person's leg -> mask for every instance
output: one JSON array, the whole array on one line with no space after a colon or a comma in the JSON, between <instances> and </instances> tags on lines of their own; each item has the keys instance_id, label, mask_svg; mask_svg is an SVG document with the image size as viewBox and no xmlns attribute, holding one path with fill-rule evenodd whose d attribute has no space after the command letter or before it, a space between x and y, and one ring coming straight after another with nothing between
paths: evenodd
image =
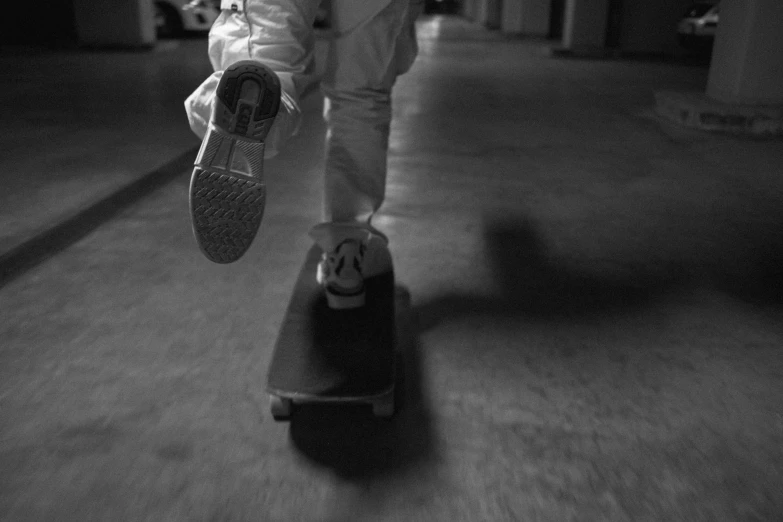
<instances>
[{"instance_id":1,"label":"person's leg","mask_svg":"<svg viewBox=\"0 0 783 522\"><path fill-rule=\"evenodd\" d=\"M380 207L385 194L386 160L391 114L391 89L405 61L411 62L415 56L410 48L411 26L409 0L391 0L385 8L367 20L331 41L325 74L321 83L325 98L324 116L327 123L324 210L324 222L352 222L369 223L373 213Z\"/></svg>"},{"instance_id":2,"label":"person's leg","mask_svg":"<svg viewBox=\"0 0 783 522\"><path fill-rule=\"evenodd\" d=\"M240 7L235 11L223 10L210 32L209 55L215 71L188 99L185 103L191 127L203 140L191 182L191 211L195 236L204 254L213 261L222 263L233 262L243 255L256 235L264 209L263 159L274 155L297 129L300 117L298 98L313 80L313 22L319 0L234 0Z\"/></svg>"},{"instance_id":3,"label":"person's leg","mask_svg":"<svg viewBox=\"0 0 783 522\"><path fill-rule=\"evenodd\" d=\"M416 56L416 47L414 23L419 13L419 2L410 3L406 0L391 0L388 5L366 21L339 35L331 43L326 73L322 81L325 103L324 115L327 125L323 223L313 228L311 235L325 252L318 274L319 281L325 286L330 305L334 308L353 308L364 304L363 279L393 269L386 238L371 226L371 218L384 201L388 143L391 118L391 92L397 76L408 70Z\"/></svg>"},{"instance_id":4,"label":"person's leg","mask_svg":"<svg viewBox=\"0 0 783 522\"><path fill-rule=\"evenodd\" d=\"M275 1L245 0L243 11L224 9L210 30L208 53L214 72L185 100L185 107L191 129L200 138L204 137L213 108L216 89L224 70L231 65L242 60L255 60L265 64L278 75L281 85L281 100L280 109L270 132L265 141L265 158L275 157L286 141L297 131L301 117L299 101L303 93L317 82L314 72L312 21L315 17L319 0L279 0Z\"/></svg>"}]
</instances>

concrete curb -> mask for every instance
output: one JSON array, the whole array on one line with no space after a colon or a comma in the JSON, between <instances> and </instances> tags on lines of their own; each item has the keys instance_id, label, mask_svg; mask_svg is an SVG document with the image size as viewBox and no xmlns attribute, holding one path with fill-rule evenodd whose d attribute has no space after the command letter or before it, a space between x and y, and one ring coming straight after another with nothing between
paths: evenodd
<instances>
[{"instance_id":1,"label":"concrete curb","mask_svg":"<svg viewBox=\"0 0 783 522\"><path fill-rule=\"evenodd\" d=\"M198 146L181 154L152 172L145 174L135 181L77 212L0 256L0 289L30 269L68 247L144 197L178 177L185 171L189 172L198 151Z\"/></svg>"},{"instance_id":2,"label":"concrete curb","mask_svg":"<svg viewBox=\"0 0 783 522\"><path fill-rule=\"evenodd\" d=\"M709 131L717 131L771 138L783 136L783 106L765 106L730 104L711 99L702 93L690 92L661 91L655 93L657 114L669 120L688 127Z\"/></svg>"}]
</instances>

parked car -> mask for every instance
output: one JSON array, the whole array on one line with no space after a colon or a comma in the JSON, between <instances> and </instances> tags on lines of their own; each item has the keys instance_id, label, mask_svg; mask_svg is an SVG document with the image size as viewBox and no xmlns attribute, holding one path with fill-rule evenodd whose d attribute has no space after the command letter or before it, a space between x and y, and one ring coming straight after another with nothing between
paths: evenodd
<instances>
[{"instance_id":1,"label":"parked car","mask_svg":"<svg viewBox=\"0 0 783 522\"><path fill-rule=\"evenodd\" d=\"M714 39L719 18L719 4L714 2L697 2L690 6L678 24L678 36L682 47L711 46Z\"/></svg>"},{"instance_id":2,"label":"parked car","mask_svg":"<svg viewBox=\"0 0 783 522\"><path fill-rule=\"evenodd\" d=\"M154 0L156 29L158 38L169 38L179 36L186 31L208 31L220 13L220 0Z\"/></svg>"},{"instance_id":3,"label":"parked car","mask_svg":"<svg viewBox=\"0 0 783 522\"><path fill-rule=\"evenodd\" d=\"M221 4L220 0L154 0L157 38L170 38L180 36L187 31L201 32L209 30L219 15ZM329 18L329 6L330 0L322 0L317 12L314 26L320 28L328 28L330 23Z\"/></svg>"}]
</instances>

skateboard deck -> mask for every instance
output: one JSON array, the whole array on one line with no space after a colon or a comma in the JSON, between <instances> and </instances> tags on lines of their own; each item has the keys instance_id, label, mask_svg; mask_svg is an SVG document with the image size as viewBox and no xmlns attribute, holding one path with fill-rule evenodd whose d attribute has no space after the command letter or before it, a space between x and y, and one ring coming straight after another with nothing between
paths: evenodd
<instances>
[{"instance_id":1,"label":"skateboard deck","mask_svg":"<svg viewBox=\"0 0 783 522\"><path fill-rule=\"evenodd\" d=\"M319 402L371 404L375 415L381 417L390 417L394 414L395 357L395 289L394 272L389 272L366 279L366 301L364 307L345 310L333 310L328 307L323 289L316 281L316 270L323 251L315 244L308 252L305 263L299 274L273 353L268 373L267 390L270 396L272 416L277 420L288 420L296 404Z\"/></svg>"}]
</instances>

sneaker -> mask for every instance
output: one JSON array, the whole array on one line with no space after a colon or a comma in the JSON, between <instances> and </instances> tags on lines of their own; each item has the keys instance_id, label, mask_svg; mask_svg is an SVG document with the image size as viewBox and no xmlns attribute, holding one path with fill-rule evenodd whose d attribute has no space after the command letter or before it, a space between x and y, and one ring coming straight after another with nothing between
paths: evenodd
<instances>
[{"instance_id":1,"label":"sneaker","mask_svg":"<svg viewBox=\"0 0 783 522\"><path fill-rule=\"evenodd\" d=\"M258 230L264 211L266 191L263 176L264 140L269 132L279 108L281 91L279 77L270 69L257 61L240 61L227 68L220 79L215 95L215 100L209 125L196 160L190 186L190 209L194 233L199 246L207 258L216 263L230 263L239 259L248 249Z\"/></svg>"},{"instance_id":2,"label":"sneaker","mask_svg":"<svg viewBox=\"0 0 783 522\"><path fill-rule=\"evenodd\" d=\"M365 279L392 270L391 257L384 237L372 233L362 228L333 226L323 225L315 228L311 234L325 251L318 266L317 280L324 288L328 305L331 309L349 309L362 307L365 303Z\"/></svg>"}]
</instances>

